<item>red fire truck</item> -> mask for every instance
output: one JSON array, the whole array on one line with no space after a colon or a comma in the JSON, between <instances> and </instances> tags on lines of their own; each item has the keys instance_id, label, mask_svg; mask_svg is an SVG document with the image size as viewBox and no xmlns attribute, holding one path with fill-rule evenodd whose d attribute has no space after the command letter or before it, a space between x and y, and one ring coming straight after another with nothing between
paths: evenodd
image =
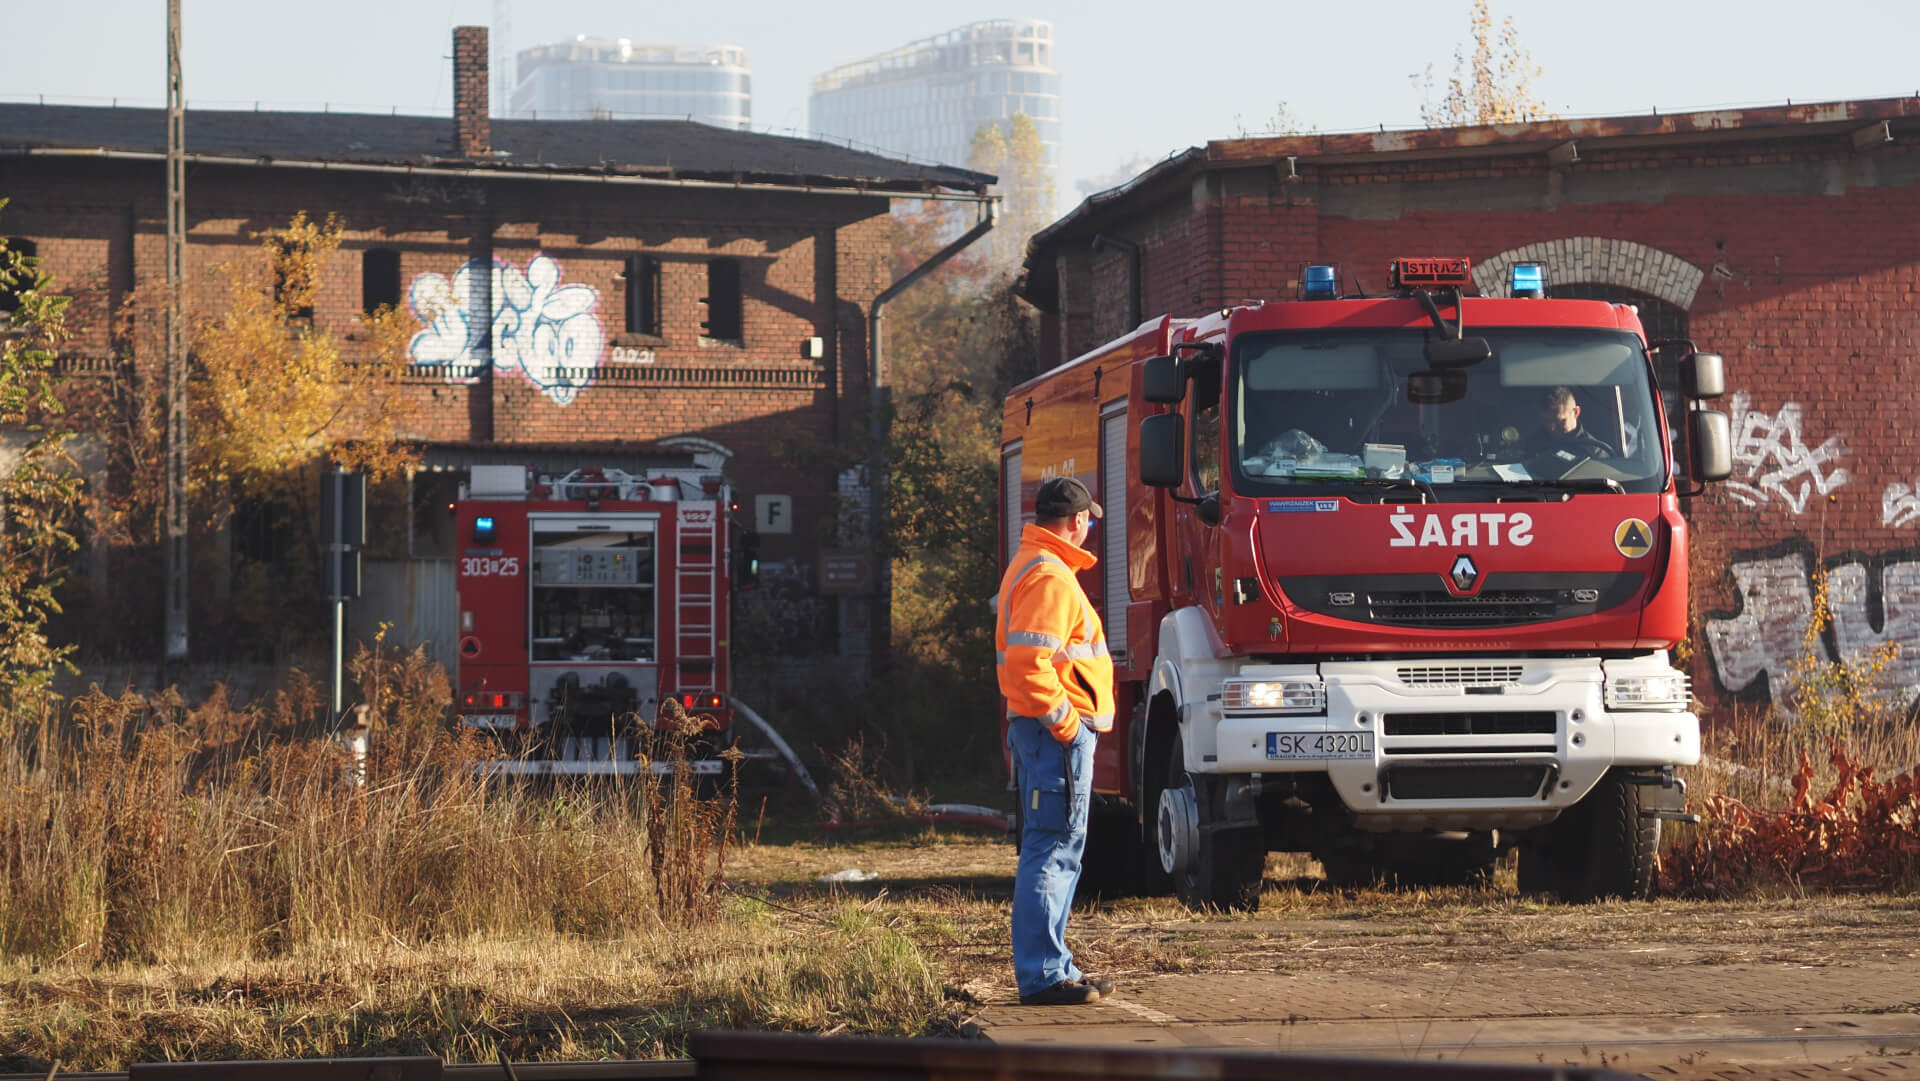
<instances>
[{"instance_id":1,"label":"red fire truck","mask_svg":"<svg viewBox=\"0 0 1920 1081\"><path fill-rule=\"evenodd\" d=\"M1194 319L1158 318L1012 390L1003 419L1004 560L1046 477L1079 475L1106 509L1088 544L1102 559L1081 581L1104 618L1118 685L1116 728L1098 742L1086 880L1097 888L1172 889L1189 904L1252 907L1267 851L1311 852L1334 881L1466 882L1488 875L1499 853L1518 847L1521 889L1576 900L1646 893L1662 818L1684 817L1684 783L1674 773L1701 753L1688 679L1666 652L1687 633L1687 542L1680 497L1731 472L1728 418L1700 404L1724 391L1720 358L1683 343L1648 343L1631 305L1546 298L1544 267L1515 267L1510 297L1475 296L1465 258L1396 260L1390 295L1340 295L1337 267L1303 267L1297 301L1239 306ZM1656 361L1674 360L1673 429L1656 382Z\"/></svg>"},{"instance_id":2,"label":"red fire truck","mask_svg":"<svg viewBox=\"0 0 1920 1081\"><path fill-rule=\"evenodd\" d=\"M687 713L711 719L713 744L724 741L733 723L729 700L730 486L720 472L696 466L651 469L637 475L615 468L582 468L560 476L536 475L521 466L476 466L456 508L459 625L457 693L459 724L493 733L508 754L489 767L502 773L579 775L632 773L643 767L638 727L656 722L663 701L675 698ZM695 772L721 773L719 760L695 761Z\"/></svg>"}]
</instances>

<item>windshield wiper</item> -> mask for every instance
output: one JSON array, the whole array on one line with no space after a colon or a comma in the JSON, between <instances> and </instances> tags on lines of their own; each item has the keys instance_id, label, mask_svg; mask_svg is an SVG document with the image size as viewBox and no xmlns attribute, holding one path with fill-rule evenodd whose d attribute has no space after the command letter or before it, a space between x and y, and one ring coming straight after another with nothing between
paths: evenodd
<instances>
[{"instance_id":1,"label":"windshield wiper","mask_svg":"<svg viewBox=\"0 0 1920 1081\"><path fill-rule=\"evenodd\" d=\"M1549 478L1531 478L1524 480L1513 480L1506 482L1505 487L1533 487L1550 488L1567 491L1606 491L1616 494L1624 494L1625 490L1620 482L1610 477L1592 476L1586 477L1553 479Z\"/></svg>"}]
</instances>

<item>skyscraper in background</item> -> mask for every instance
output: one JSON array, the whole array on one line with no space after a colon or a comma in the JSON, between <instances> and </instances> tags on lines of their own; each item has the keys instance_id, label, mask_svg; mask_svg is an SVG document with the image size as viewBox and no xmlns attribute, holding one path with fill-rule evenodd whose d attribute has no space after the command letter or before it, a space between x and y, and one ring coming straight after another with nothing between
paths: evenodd
<instances>
[{"instance_id":1,"label":"skyscraper in background","mask_svg":"<svg viewBox=\"0 0 1920 1081\"><path fill-rule=\"evenodd\" d=\"M814 78L809 99L809 128L816 134L850 139L855 143L942 164L966 166L973 136L985 122L998 120L1004 133L1016 111L1033 119L1044 147L1049 179L1058 173L1060 132L1060 79L1054 68L1051 24L1040 19L978 21L865 59L844 64Z\"/></svg>"},{"instance_id":2,"label":"skyscraper in background","mask_svg":"<svg viewBox=\"0 0 1920 1081\"><path fill-rule=\"evenodd\" d=\"M751 76L746 50L726 45L681 46L636 44L627 39L588 38L583 34L572 41L530 48L517 53L517 83L512 93L509 116L523 118L690 119L707 124L745 130L751 127Z\"/></svg>"}]
</instances>

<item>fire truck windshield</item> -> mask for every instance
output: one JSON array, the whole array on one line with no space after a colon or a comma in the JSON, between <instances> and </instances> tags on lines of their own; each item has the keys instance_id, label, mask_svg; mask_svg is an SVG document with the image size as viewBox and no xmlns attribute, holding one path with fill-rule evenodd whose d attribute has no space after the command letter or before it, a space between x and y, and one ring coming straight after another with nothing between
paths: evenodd
<instances>
[{"instance_id":1,"label":"fire truck windshield","mask_svg":"<svg viewBox=\"0 0 1920 1081\"><path fill-rule=\"evenodd\" d=\"M1474 327L1493 349L1491 358L1462 366L1436 367L1427 361L1425 329L1292 331L1245 335L1234 346L1227 447L1236 490L1254 493L1414 488L1445 501L1450 484L1457 500L1485 498L1484 486L1531 486L1637 492L1659 492L1667 483L1667 464L1651 370L1640 340L1629 332L1602 329Z\"/></svg>"}]
</instances>

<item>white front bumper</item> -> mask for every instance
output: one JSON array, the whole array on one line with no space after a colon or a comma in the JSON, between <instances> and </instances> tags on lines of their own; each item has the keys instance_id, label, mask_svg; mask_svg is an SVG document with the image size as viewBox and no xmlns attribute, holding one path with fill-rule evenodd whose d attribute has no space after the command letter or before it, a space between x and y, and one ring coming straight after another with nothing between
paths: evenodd
<instances>
[{"instance_id":1,"label":"white front bumper","mask_svg":"<svg viewBox=\"0 0 1920 1081\"><path fill-rule=\"evenodd\" d=\"M1206 708L1216 727L1211 755L1188 763L1198 772L1236 774L1325 773L1361 828L1519 829L1547 821L1586 795L1612 765L1657 767L1695 764L1700 758L1699 720L1690 712L1609 712L1604 704L1601 662L1587 659L1528 659L1521 663L1503 658L1494 663L1524 664L1522 678L1490 687L1411 685L1401 675L1412 664L1391 661L1326 663L1316 666L1326 686L1326 716L1223 713L1216 697ZM1372 754L1363 757L1308 759L1269 756L1269 734L1370 733Z\"/></svg>"}]
</instances>

